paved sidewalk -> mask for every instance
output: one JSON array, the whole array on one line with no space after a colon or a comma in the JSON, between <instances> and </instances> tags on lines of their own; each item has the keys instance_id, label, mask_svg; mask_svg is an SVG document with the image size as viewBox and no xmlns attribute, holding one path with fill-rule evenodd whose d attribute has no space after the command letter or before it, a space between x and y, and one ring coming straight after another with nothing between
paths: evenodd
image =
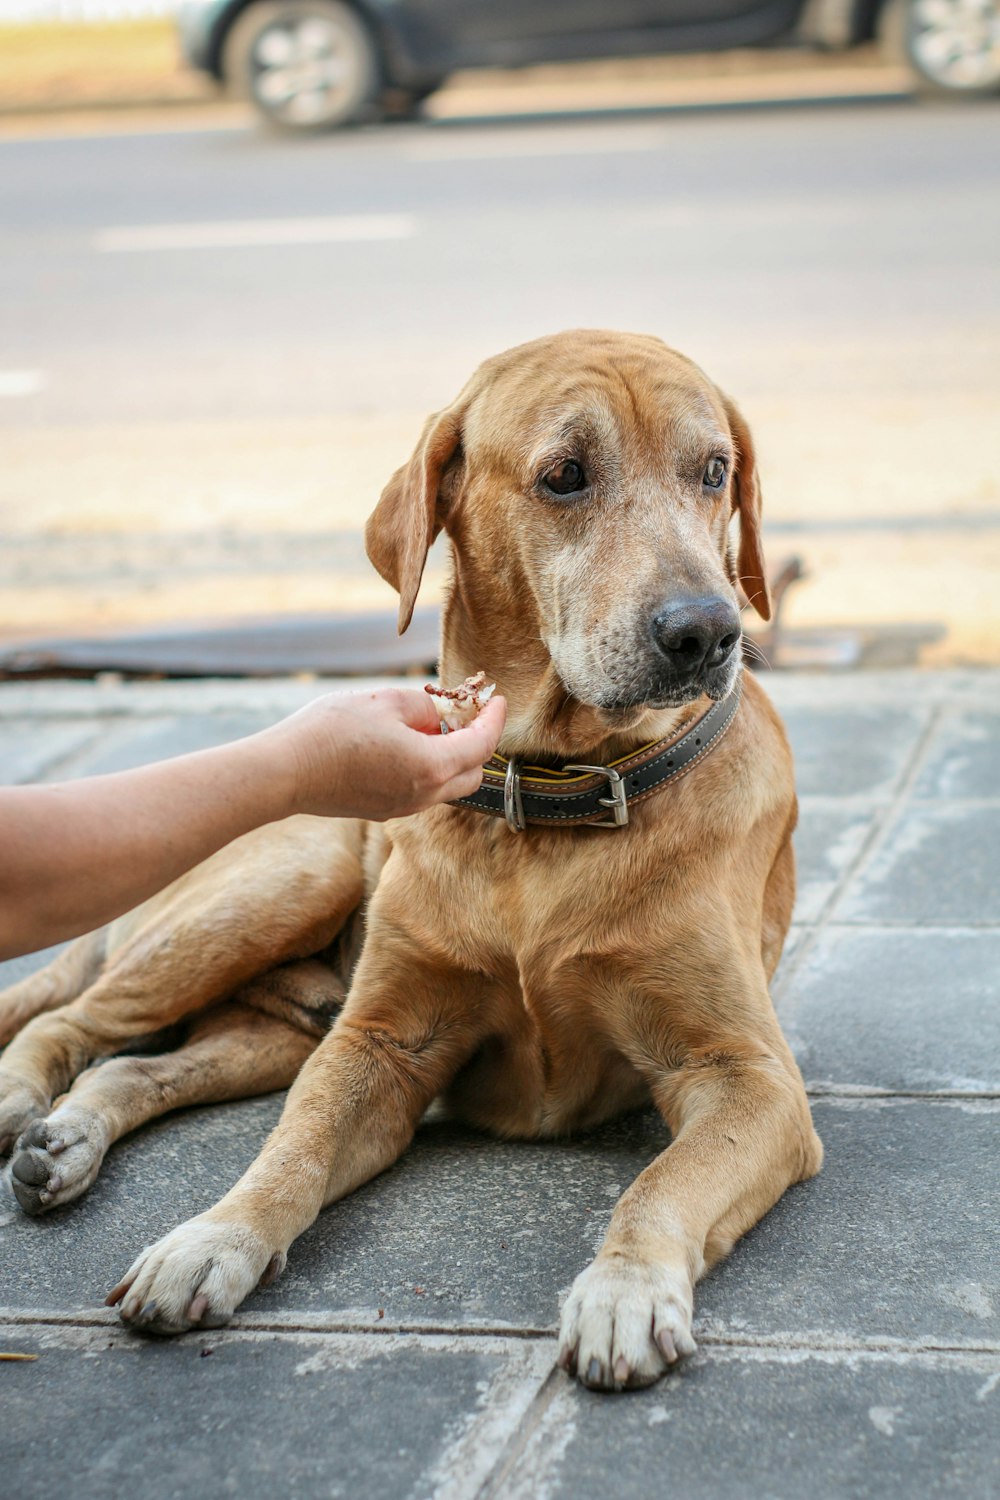
<instances>
[{"instance_id":1,"label":"paved sidewalk","mask_svg":"<svg viewBox=\"0 0 1000 1500\"><path fill-rule=\"evenodd\" d=\"M79 1500L136 1493L153 1500L222 1495L429 1497L720 1497L986 1497L1000 1494L1000 1289L997 1126L1000 1113L1000 672L767 678L793 736L802 798L797 919L774 993L804 1071L828 1157L822 1176L793 1190L699 1289L696 1358L651 1391L615 1398L592 1396L552 1368L557 1300L597 1247L616 1197L666 1140L651 1112L562 1145L504 1145L447 1125L428 1125L398 1166L327 1213L295 1246L284 1278L250 1298L229 1329L162 1344L126 1336L100 1299L141 1246L210 1204L253 1157L281 1107L278 1097L186 1113L149 1128L113 1150L93 1191L77 1205L32 1222L0 1186L0 1350L37 1353L35 1363L0 1364L0 1475L12 1500L70 1492ZM8 781L110 770L225 739L270 720L318 691L314 684L213 684L136 686L22 685L0 688L0 767ZM40 962L35 958L0 967L4 983Z\"/></svg>"}]
</instances>

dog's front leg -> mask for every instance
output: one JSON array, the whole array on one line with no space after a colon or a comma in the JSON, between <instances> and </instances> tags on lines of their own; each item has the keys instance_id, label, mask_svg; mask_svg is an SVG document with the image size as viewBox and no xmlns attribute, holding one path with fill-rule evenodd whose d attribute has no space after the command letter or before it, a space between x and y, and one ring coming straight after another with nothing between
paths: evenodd
<instances>
[{"instance_id":1,"label":"dog's front leg","mask_svg":"<svg viewBox=\"0 0 1000 1500\"><path fill-rule=\"evenodd\" d=\"M304 1066L290 1092L279 1123L255 1163L216 1206L182 1226L142 1253L107 1300L120 1303L121 1318L138 1331L169 1334L224 1323L258 1282L270 1280L283 1268L289 1246L315 1219L319 1211L390 1166L405 1149L424 1110L473 1051L482 1035L482 1011L468 1001L473 976L445 973L402 952L395 961L382 952L376 961L365 951L341 1017Z\"/></svg>"},{"instance_id":2,"label":"dog's front leg","mask_svg":"<svg viewBox=\"0 0 1000 1500\"><path fill-rule=\"evenodd\" d=\"M823 1149L814 1131L800 1075L775 1022L753 1038L743 1036L688 1050L680 1064L653 1079L653 1095L671 1130L673 1142L636 1180L617 1204L605 1241L594 1262L576 1280L562 1312L559 1363L593 1389L618 1390L649 1385L681 1356L695 1351L691 1330L694 1284L702 1273L729 1252L734 1242L771 1208L788 1186L819 1171Z\"/></svg>"}]
</instances>

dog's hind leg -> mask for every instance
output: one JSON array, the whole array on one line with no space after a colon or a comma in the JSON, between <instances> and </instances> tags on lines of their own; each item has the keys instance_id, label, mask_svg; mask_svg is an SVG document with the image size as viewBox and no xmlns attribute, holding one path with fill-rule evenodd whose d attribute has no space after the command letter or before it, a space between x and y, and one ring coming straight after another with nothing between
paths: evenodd
<instances>
[{"instance_id":1,"label":"dog's hind leg","mask_svg":"<svg viewBox=\"0 0 1000 1500\"><path fill-rule=\"evenodd\" d=\"M77 998L97 978L105 958L108 929L102 928L75 941L43 968L0 992L0 1046L5 1046L25 1024L36 1016L64 1005Z\"/></svg>"},{"instance_id":2,"label":"dog's hind leg","mask_svg":"<svg viewBox=\"0 0 1000 1500\"><path fill-rule=\"evenodd\" d=\"M317 1043L318 1037L242 1003L219 1006L196 1022L187 1040L174 1052L151 1057L127 1056L113 1058L85 1071L47 1117L33 1121L18 1141L11 1165L11 1183L17 1200L26 1212L36 1215L75 1200L93 1184L111 1144L151 1120L178 1108L255 1096L287 1088Z\"/></svg>"},{"instance_id":3,"label":"dog's hind leg","mask_svg":"<svg viewBox=\"0 0 1000 1500\"><path fill-rule=\"evenodd\" d=\"M111 930L111 951L100 977L79 998L28 1023L7 1048L0 1063L0 1154L4 1153L32 1120L47 1113L51 1103L91 1061L116 1053L137 1037L147 1035L228 997L241 986L280 963L314 954L328 947L363 896L362 825L301 816L244 837L216 855ZM114 947L118 930L125 934L120 946Z\"/></svg>"}]
</instances>

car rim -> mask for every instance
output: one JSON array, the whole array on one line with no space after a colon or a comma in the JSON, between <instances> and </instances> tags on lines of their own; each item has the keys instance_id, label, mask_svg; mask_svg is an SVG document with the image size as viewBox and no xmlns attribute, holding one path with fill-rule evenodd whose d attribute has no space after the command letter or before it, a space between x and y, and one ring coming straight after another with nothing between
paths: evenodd
<instances>
[{"instance_id":1,"label":"car rim","mask_svg":"<svg viewBox=\"0 0 1000 1500\"><path fill-rule=\"evenodd\" d=\"M355 73L354 49L342 30L332 21L319 15L273 24L261 32L253 46L251 60L254 93L271 113L290 123L305 125L320 122L334 114L351 95Z\"/></svg>"},{"instance_id":2,"label":"car rim","mask_svg":"<svg viewBox=\"0 0 1000 1500\"><path fill-rule=\"evenodd\" d=\"M915 61L929 77L947 87L958 89L981 89L1000 83L1000 6L996 0L917 0L912 9L911 45Z\"/></svg>"}]
</instances>

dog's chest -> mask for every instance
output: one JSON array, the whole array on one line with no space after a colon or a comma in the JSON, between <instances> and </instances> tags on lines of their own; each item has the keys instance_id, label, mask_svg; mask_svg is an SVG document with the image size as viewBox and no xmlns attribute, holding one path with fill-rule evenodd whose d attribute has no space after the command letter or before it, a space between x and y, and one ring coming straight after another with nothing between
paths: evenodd
<instances>
[{"instance_id":1,"label":"dog's chest","mask_svg":"<svg viewBox=\"0 0 1000 1500\"><path fill-rule=\"evenodd\" d=\"M614 835L596 831L531 829L521 835L510 832L502 822L470 814L471 826L458 827L439 819L430 841L409 840L397 849L408 870L407 891L421 890L420 910L410 909L436 952L445 949L456 966L492 972L522 970L535 976L559 965L561 958L616 946L616 930L628 924L628 913L648 886L648 861L622 857L623 849L609 847Z\"/></svg>"},{"instance_id":2,"label":"dog's chest","mask_svg":"<svg viewBox=\"0 0 1000 1500\"><path fill-rule=\"evenodd\" d=\"M547 829L514 835L502 824L476 817L469 828L436 819L431 840L408 833L398 840L379 896L391 903L394 917L422 953L431 952L467 977L470 996L482 1015L489 1007L490 1036L450 1090L451 1101L461 1115L486 1128L523 1135L556 1133L590 1124L638 1104L646 1097L646 1085L625 1055L612 1018L632 984L641 978L645 945L659 951L655 922L648 921L655 858L643 861L608 843L616 835L592 831L568 837Z\"/></svg>"}]
</instances>

